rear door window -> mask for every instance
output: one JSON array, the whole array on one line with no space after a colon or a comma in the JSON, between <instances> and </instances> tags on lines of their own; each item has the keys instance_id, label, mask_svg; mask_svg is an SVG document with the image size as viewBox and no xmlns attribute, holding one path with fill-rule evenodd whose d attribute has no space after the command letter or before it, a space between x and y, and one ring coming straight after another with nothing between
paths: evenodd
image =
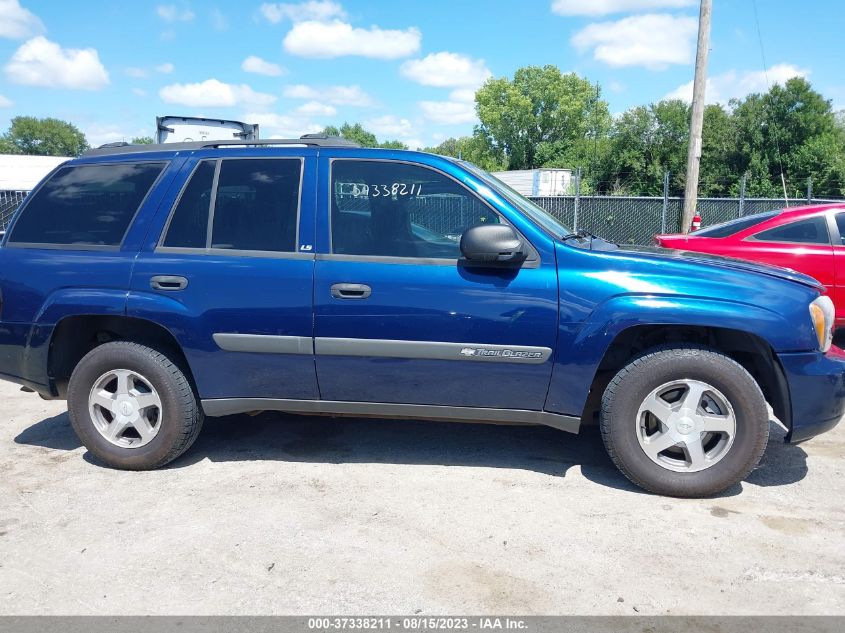
<instances>
[{"instance_id":1,"label":"rear door window","mask_svg":"<svg viewBox=\"0 0 845 633\"><path fill-rule=\"evenodd\" d=\"M166 162L145 162L141 163L129 163L67 166L60 169L32 195L15 224L8 243L63 246L84 245L115 247L120 245L140 206L165 166Z\"/></svg>"},{"instance_id":2,"label":"rear door window","mask_svg":"<svg viewBox=\"0 0 845 633\"><path fill-rule=\"evenodd\" d=\"M205 248L206 244L209 213L216 161L203 161L197 167L182 194L173 213L163 245L167 247L196 248Z\"/></svg>"},{"instance_id":3,"label":"rear door window","mask_svg":"<svg viewBox=\"0 0 845 633\"><path fill-rule=\"evenodd\" d=\"M817 216L812 218L804 219L758 233L753 236L755 241L812 244L830 244L830 238L826 218L822 216Z\"/></svg>"},{"instance_id":4,"label":"rear door window","mask_svg":"<svg viewBox=\"0 0 845 633\"><path fill-rule=\"evenodd\" d=\"M162 243L163 247L265 252L296 252L296 244L302 163L299 158L287 159L274 158L270 159L229 159L204 161L199 164L176 204Z\"/></svg>"},{"instance_id":5,"label":"rear door window","mask_svg":"<svg viewBox=\"0 0 845 633\"><path fill-rule=\"evenodd\" d=\"M220 171L213 212L212 248L255 251L282 252L295 252L301 169L302 162L298 159L235 159L223 161Z\"/></svg>"}]
</instances>

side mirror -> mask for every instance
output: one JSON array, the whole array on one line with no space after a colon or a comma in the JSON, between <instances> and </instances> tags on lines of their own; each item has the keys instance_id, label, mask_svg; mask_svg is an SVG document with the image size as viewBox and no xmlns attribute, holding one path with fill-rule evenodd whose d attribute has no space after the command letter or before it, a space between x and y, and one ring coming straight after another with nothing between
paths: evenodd
<instances>
[{"instance_id":1,"label":"side mirror","mask_svg":"<svg viewBox=\"0 0 845 633\"><path fill-rule=\"evenodd\" d=\"M484 224L471 227L464 232L460 241L460 247L463 257L472 264L488 265L517 264L523 262L527 257L527 250L523 241L510 226L503 224Z\"/></svg>"}]
</instances>

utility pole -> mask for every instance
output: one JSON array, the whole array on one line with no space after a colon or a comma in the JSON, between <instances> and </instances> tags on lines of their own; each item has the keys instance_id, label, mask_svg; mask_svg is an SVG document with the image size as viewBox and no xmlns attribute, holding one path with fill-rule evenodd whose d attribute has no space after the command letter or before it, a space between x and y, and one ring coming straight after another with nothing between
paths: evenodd
<instances>
[{"instance_id":1,"label":"utility pole","mask_svg":"<svg viewBox=\"0 0 845 633\"><path fill-rule=\"evenodd\" d=\"M701 0L694 83L685 191L683 213L681 227L682 233L688 233L696 210L702 142L702 133L705 102L707 68L712 10L712 0Z\"/></svg>"}]
</instances>

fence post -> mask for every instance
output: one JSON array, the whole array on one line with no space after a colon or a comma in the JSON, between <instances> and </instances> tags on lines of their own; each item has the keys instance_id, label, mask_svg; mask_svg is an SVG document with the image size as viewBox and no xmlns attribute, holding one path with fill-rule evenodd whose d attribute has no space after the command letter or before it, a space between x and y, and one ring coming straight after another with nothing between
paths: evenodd
<instances>
[{"instance_id":1,"label":"fence post","mask_svg":"<svg viewBox=\"0 0 845 633\"><path fill-rule=\"evenodd\" d=\"M813 192L813 185L812 176L808 176L807 181L807 200L808 204L812 204Z\"/></svg>"},{"instance_id":2,"label":"fence post","mask_svg":"<svg viewBox=\"0 0 845 633\"><path fill-rule=\"evenodd\" d=\"M744 211L746 191L747 177L747 173L743 173L741 177L740 184L739 211L739 217L743 217Z\"/></svg>"},{"instance_id":3,"label":"fence post","mask_svg":"<svg viewBox=\"0 0 845 633\"><path fill-rule=\"evenodd\" d=\"M581 173L582 175L581 167L577 167L575 175L575 196L574 205L573 226L573 230L577 232L578 228L578 219L580 202L581 186Z\"/></svg>"},{"instance_id":4,"label":"fence post","mask_svg":"<svg viewBox=\"0 0 845 633\"><path fill-rule=\"evenodd\" d=\"M663 191L663 202L661 222L661 233L665 234L667 230L668 199L669 193L670 171L666 170L664 174Z\"/></svg>"}]
</instances>

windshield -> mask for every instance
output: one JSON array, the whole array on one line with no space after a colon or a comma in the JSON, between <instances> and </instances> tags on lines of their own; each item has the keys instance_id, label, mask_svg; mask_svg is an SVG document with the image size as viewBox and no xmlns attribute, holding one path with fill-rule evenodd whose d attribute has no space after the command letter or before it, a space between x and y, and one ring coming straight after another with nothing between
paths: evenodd
<instances>
[{"instance_id":1,"label":"windshield","mask_svg":"<svg viewBox=\"0 0 845 633\"><path fill-rule=\"evenodd\" d=\"M545 210L491 174L466 161L459 161L462 166L484 182L521 211L555 238L560 238L573 232Z\"/></svg>"}]
</instances>

